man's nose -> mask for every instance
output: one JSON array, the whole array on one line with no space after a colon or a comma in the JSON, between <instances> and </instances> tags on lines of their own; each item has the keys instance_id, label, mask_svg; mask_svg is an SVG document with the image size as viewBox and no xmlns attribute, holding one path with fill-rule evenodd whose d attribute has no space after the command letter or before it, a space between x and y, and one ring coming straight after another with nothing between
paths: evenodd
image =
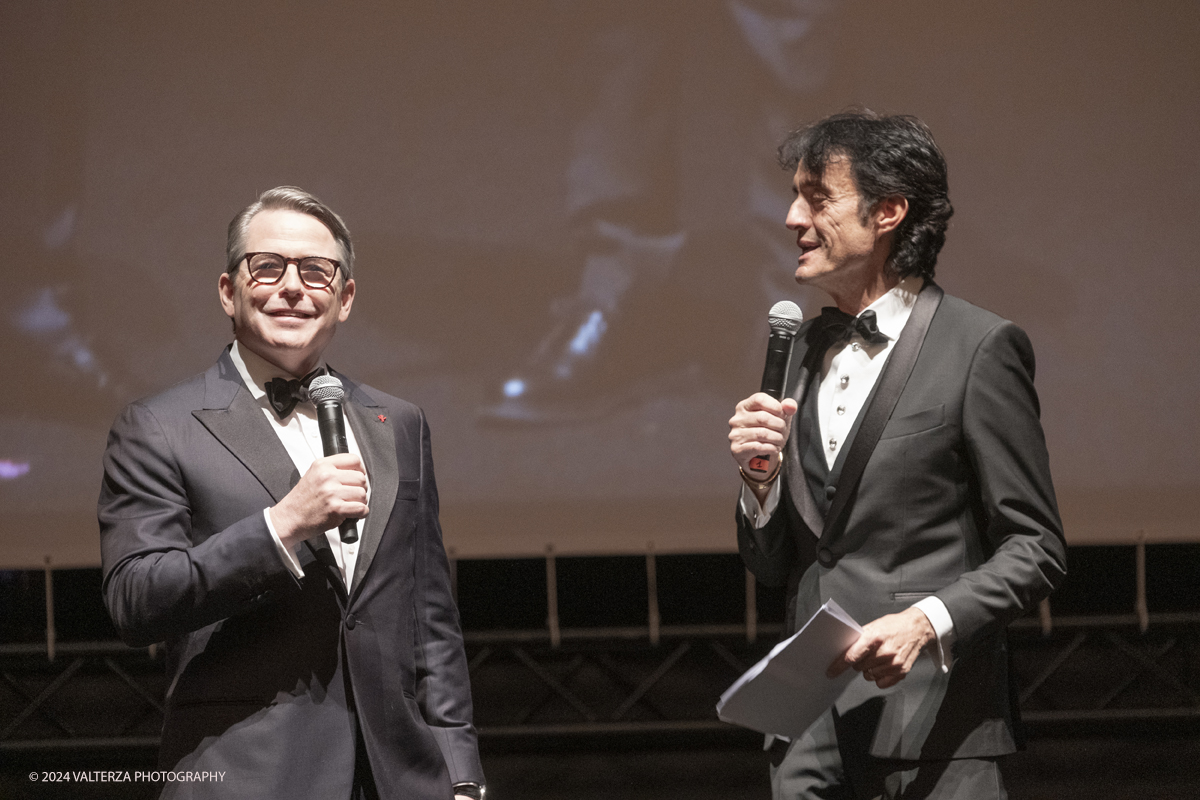
<instances>
[{"instance_id":1,"label":"man's nose","mask_svg":"<svg viewBox=\"0 0 1200 800\"><path fill-rule=\"evenodd\" d=\"M803 203L797 201L792 203L786 216L785 223L786 227L793 230L797 230L810 227L811 223L808 210Z\"/></svg>"},{"instance_id":2,"label":"man's nose","mask_svg":"<svg viewBox=\"0 0 1200 800\"><path fill-rule=\"evenodd\" d=\"M289 262L285 264L284 272L279 283L281 290L293 293L300 293L304 291L305 286L300 277L299 268L299 264L295 262Z\"/></svg>"}]
</instances>

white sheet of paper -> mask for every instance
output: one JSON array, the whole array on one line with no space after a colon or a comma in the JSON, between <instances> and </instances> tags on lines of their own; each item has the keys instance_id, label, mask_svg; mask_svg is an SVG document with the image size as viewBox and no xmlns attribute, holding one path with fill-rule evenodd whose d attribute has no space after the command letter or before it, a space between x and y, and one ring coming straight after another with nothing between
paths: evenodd
<instances>
[{"instance_id":1,"label":"white sheet of paper","mask_svg":"<svg viewBox=\"0 0 1200 800\"><path fill-rule=\"evenodd\" d=\"M766 733L798 738L826 710L831 707L845 688L859 674L851 668L832 680L825 675L828 667L851 646L863 630L834 600L830 598L796 634L775 646L768 655L752 667L724 692L717 705L718 716L721 720Z\"/></svg>"}]
</instances>

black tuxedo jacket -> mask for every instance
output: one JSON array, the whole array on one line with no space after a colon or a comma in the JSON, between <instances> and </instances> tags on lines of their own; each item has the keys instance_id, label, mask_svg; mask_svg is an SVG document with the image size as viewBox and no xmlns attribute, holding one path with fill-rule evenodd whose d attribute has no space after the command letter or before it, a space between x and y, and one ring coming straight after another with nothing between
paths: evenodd
<instances>
[{"instance_id":1,"label":"black tuxedo jacket","mask_svg":"<svg viewBox=\"0 0 1200 800\"><path fill-rule=\"evenodd\" d=\"M1049 595L1065 575L1065 544L1054 494L1034 386L1034 357L1028 338L1016 325L956 298L927 281L910 318L824 487L828 494L819 502L802 464L808 445L820 447L819 434L797 414L784 454L782 501L767 525L759 531L738 511L739 547L747 567L766 585L790 585L788 628L795 629L831 597L863 624L935 594L949 610L957 637L952 668L947 675L924 653L900 685L884 690L858 677L835 705L842 717L870 729L872 755L906 759L998 756L1015 750L1015 707L1009 685L1005 625ZM801 401L818 374L823 353L809 352L805 325L794 341L790 394ZM915 362L907 375L897 356L905 348L917 348ZM865 433L874 414L882 431L873 447ZM900 387L893 409L883 402L887 384Z\"/></svg>"},{"instance_id":2,"label":"black tuxedo jacket","mask_svg":"<svg viewBox=\"0 0 1200 800\"><path fill-rule=\"evenodd\" d=\"M222 782L167 783L164 797L349 798L354 770L356 724L360 728L381 798L450 798L452 781L483 781L477 750L466 664L441 536L428 428L419 408L341 377L348 393L344 408L372 482L372 497L349 595L323 535L299 547L304 577L298 580L284 566L262 512L280 501L301 476L226 352L211 369L152 398L131 404L117 419L109 435L99 507L105 601L119 633L132 646L166 641L169 684L160 758L163 769L226 772Z\"/></svg>"}]
</instances>

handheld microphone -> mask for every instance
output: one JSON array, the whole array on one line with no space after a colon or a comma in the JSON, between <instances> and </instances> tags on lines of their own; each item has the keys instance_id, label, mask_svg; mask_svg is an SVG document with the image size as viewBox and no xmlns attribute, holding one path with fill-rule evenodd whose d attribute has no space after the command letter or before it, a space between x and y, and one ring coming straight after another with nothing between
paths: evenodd
<instances>
[{"instance_id":1,"label":"handheld microphone","mask_svg":"<svg viewBox=\"0 0 1200 800\"><path fill-rule=\"evenodd\" d=\"M310 398L316 407L318 424L324 455L328 456L349 452L342 406L345 394L341 381L335 376L326 374L315 377L311 382L308 388ZM340 539L344 543L354 543L359 539L356 519L347 518L339 526Z\"/></svg>"},{"instance_id":2,"label":"handheld microphone","mask_svg":"<svg viewBox=\"0 0 1200 800\"><path fill-rule=\"evenodd\" d=\"M771 330L760 391L767 394L776 400L783 400L786 389L786 382L790 364L793 340L803 318L802 312L798 305L791 301L781 301L772 306L768 314L768 320ZM749 465L750 469L757 472L766 472L769 461L766 457L759 456L750 460Z\"/></svg>"},{"instance_id":3,"label":"handheld microphone","mask_svg":"<svg viewBox=\"0 0 1200 800\"><path fill-rule=\"evenodd\" d=\"M786 382L791 356L793 339L803 319L801 309L792 301L780 301L771 307L768 316L771 333L768 343L766 359L760 391L769 395L777 400L783 400Z\"/></svg>"}]
</instances>

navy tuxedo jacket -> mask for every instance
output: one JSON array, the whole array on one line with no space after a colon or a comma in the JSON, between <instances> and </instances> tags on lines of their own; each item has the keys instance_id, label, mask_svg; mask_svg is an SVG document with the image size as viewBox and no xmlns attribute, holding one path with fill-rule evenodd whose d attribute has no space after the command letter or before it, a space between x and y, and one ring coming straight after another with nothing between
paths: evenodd
<instances>
[{"instance_id":1,"label":"navy tuxedo jacket","mask_svg":"<svg viewBox=\"0 0 1200 800\"><path fill-rule=\"evenodd\" d=\"M1015 704L1010 691L1005 626L1051 593L1065 575L1065 546L1033 384L1034 356L1027 336L1014 324L942 292L928 281L856 425L856 430L877 400L905 337L920 337L915 321L923 309L932 316L910 375L893 375L903 388L857 481L842 473L859 436L847 442L824 487L832 499L823 518L802 465L805 447L821 445L799 411L784 453L781 504L765 527L756 531L739 510L739 549L748 568L766 585L790 585L788 628L801 624L831 597L862 624L909 607L925 596L936 595L949 610L957 636L952 670L947 675L924 653L901 684L886 690L857 677L835 706L843 718L867 727L873 756L909 759L998 756L1015 750ZM801 401L808 386L815 390L821 354L808 352L805 325L795 339L789 393Z\"/></svg>"},{"instance_id":2,"label":"navy tuxedo jacket","mask_svg":"<svg viewBox=\"0 0 1200 800\"><path fill-rule=\"evenodd\" d=\"M209 371L126 408L109 433L99 505L105 601L121 637L133 647L166 641L169 684L159 763L164 769L226 772L222 782L166 784L165 797L349 798L354 770L356 723L360 728L381 798L450 798L452 781L483 781L476 745L466 661L441 538L428 427L418 407L341 377L348 394L344 408L371 478L372 495L351 590L348 595L324 535L299 547L304 577L298 580L284 566L262 512L282 499L301 477L226 352Z\"/></svg>"}]
</instances>

